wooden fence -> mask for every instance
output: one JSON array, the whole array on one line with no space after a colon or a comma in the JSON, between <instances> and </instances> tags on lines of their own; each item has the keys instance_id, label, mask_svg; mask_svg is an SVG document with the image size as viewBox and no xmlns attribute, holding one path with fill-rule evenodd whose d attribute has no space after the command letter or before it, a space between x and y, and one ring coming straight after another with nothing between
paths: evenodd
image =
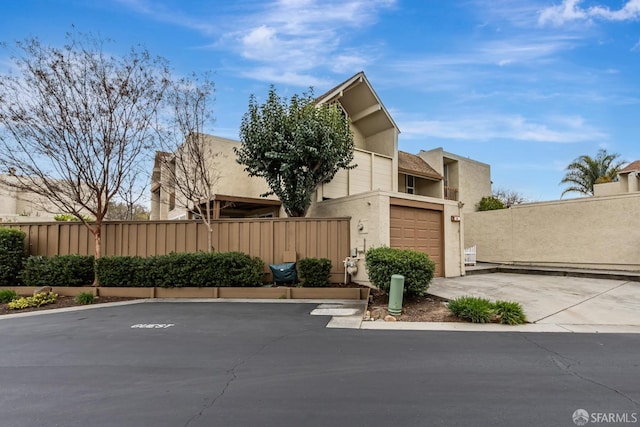
<instances>
[{"instance_id":1,"label":"wooden fence","mask_svg":"<svg viewBox=\"0 0 640 427\"><path fill-rule=\"evenodd\" d=\"M226 219L213 221L212 248L217 252L240 251L260 258L266 263L265 272L269 264L283 263L285 252L295 251L298 259L313 257L329 258L332 262L332 282L344 281L344 260L350 253L349 218L281 218L275 219ZM173 252L207 251L207 227L199 221L161 221L107 222L103 224L101 246L103 256L133 255L144 256L161 255ZM90 255L94 253L94 237L83 224L68 222L49 222L45 223L7 223L0 226L20 229L26 233L27 254L47 256L71 254Z\"/></svg>"}]
</instances>

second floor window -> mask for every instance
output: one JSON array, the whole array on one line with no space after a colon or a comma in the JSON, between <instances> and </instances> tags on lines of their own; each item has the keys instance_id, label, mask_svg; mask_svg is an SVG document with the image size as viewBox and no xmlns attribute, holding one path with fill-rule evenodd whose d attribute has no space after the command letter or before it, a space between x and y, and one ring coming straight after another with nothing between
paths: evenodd
<instances>
[{"instance_id":1,"label":"second floor window","mask_svg":"<svg viewBox=\"0 0 640 427\"><path fill-rule=\"evenodd\" d=\"M409 194L415 194L415 177L411 175L406 175L406 192Z\"/></svg>"}]
</instances>

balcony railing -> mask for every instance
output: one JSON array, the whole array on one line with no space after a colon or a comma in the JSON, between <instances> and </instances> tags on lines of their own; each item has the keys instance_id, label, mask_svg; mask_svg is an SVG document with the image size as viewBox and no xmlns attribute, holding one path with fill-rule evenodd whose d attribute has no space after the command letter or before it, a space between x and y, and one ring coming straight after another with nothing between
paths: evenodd
<instances>
[{"instance_id":1,"label":"balcony railing","mask_svg":"<svg viewBox=\"0 0 640 427\"><path fill-rule=\"evenodd\" d=\"M444 189L444 199L447 200L458 201L459 199L459 195L458 188L456 187L445 186Z\"/></svg>"}]
</instances>

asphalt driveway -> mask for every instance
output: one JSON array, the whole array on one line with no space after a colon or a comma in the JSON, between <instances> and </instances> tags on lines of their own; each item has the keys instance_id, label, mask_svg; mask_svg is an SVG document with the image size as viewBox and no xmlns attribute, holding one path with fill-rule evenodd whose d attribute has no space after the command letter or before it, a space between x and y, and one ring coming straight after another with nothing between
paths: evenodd
<instances>
[{"instance_id":1,"label":"asphalt driveway","mask_svg":"<svg viewBox=\"0 0 640 427\"><path fill-rule=\"evenodd\" d=\"M13 427L58 426L260 426L462 426L477 425L508 426L573 425L572 414L580 408L592 413L615 413L630 418L640 412L639 366L640 334L550 334L382 331L326 328L329 317L310 315L316 304L276 303L229 303L146 302L137 304L0 320L0 425Z\"/></svg>"},{"instance_id":2,"label":"asphalt driveway","mask_svg":"<svg viewBox=\"0 0 640 427\"><path fill-rule=\"evenodd\" d=\"M436 278L429 289L429 293L450 299L465 295L485 297L494 300L500 299L521 302L529 321L541 325L555 325L576 332L588 331L611 332L636 332L640 330L640 282L633 281L508 273L492 273L453 278Z\"/></svg>"}]
</instances>

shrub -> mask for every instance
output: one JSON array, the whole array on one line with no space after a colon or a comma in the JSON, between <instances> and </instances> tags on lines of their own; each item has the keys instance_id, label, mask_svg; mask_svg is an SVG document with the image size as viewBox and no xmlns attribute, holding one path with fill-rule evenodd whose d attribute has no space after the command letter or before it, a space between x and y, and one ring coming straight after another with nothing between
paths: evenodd
<instances>
[{"instance_id":1,"label":"shrub","mask_svg":"<svg viewBox=\"0 0 640 427\"><path fill-rule=\"evenodd\" d=\"M498 316L500 323L504 324L513 325L522 324L526 323L526 317L520 304L516 302L506 301L497 301L494 305L495 314Z\"/></svg>"},{"instance_id":2,"label":"shrub","mask_svg":"<svg viewBox=\"0 0 640 427\"><path fill-rule=\"evenodd\" d=\"M71 214L57 214L54 216L54 220L60 222L79 222L80 220L81 219L76 216ZM92 222L96 220L95 219L89 216L82 216L82 220L83 219L88 222Z\"/></svg>"},{"instance_id":3,"label":"shrub","mask_svg":"<svg viewBox=\"0 0 640 427\"><path fill-rule=\"evenodd\" d=\"M449 301L448 306L449 310L455 315L473 323L489 323L494 315L494 308L492 303L488 299L468 296L463 296L450 301Z\"/></svg>"},{"instance_id":4,"label":"shrub","mask_svg":"<svg viewBox=\"0 0 640 427\"><path fill-rule=\"evenodd\" d=\"M23 267L24 253L24 247L25 233L20 230L7 228L0 228L0 285L9 285L18 283L19 275Z\"/></svg>"},{"instance_id":5,"label":"shrub","mask_svg":"<svg viewBox=\"0 0 640 427\"><path fill-rule=\"evenodd\" d=\"M526 323L526 317L519 303L499 300L493 303L487 299L468 296L464 296L453 300L448 303L449 310L455 315L466 320L476 323L488 323L494 318L502 324L514 325Z\"/></svg>"},{"instance_id":6,"label":"shrub","mask_svg":"<svg viewBox=\"0 0 640 427\"><path fill-rule=\"evenodd\" d=\"M148 259L137 256L113 256L109 257L101 257L97 259L95 265L96 277L100 286L111 287L134 287L153 286L152 276L154 272L147 268Z\"/></svg>"},{"instance_id":7,"label":"shrub","mask_svg":"<svg viewBox=\"0 0 640 427\"><path fill-rule=\"evenodd\" d=\"M23 297L12 301L8 303L9 309L22 309L32 307L38 307L49 304L55 303L57 299L58 295L49 291L48 293L39 293L29 297Z\"/></svg>"},{"instance_id":8,"label":"shrub","mask_svg":"<svg viewBox=\"0 0 640 427\"><path fill-rule=\"evenodd\" d=\"M17 294L15 291L9 290L1 290L0 293L0 303L7 303L17 298Z\"/></svg>"},{"instance_id":9,"label":"shrub","mask_svg":"<svg viewBox=\"0 0 640 427\"><path fill-rule=\"evenodd\" d=\"M78 304L82 305L86 305L93 304L95 300L95 298L93 294L89 292L85 292L78 294L74 299L74 301Z\"/></svg>"},{"instance_id":10,"label":"shrub","mask_svg":"<svg viewBox=\"0 0 640 427\"><path fill-rule=\"evenodd\" d=\"M328 287L330 284L330 277L332 265L331 260L324 258L306 258L298 261L298 267L299 275L301 279L303 287Z\"/></svg>"},{"instance_id":11,"label":"shrub","mask_svg":"<svg viewBox=\"0 0 640 427\"><path fill-rule=\"evenodd\" d=\"M101 257L96 262L96 272L100 285L105 287L122 286L145 287L199 287L262 286L264 263L258 258L239 252L215 253L199 252L197 253L174 253L146 258L136 257Z\"/></svg>"},{"instance_id":12,"label":"shrub","mask_svg":"<svg viewBox=\"0 0 640 427\"><path fill-rule=\"evenodd\" d=\"M407 250L383 247L369 249L366 253L365 262L370 281L381 290L388 292L390 285L391 276L395 274L404 275L404 292L408 295L412 295L421 296L425 294L434 275L435 267L435 263L424 253L411 250Z\"/></svg>"},{"instance_id":13,"label":"shrub","mask_svg":"<svg viewBox=\"0 0 640 427\"><path fill-rule=\"evenodd\" d=\"M91 285L94 280L94 256L72 255L51 256L53 257L33 256L28 258L22 276L24 284L28 286L84 286Z\"/></svg>"},{"instance_id":14,"label":"shrub","mask_svg":"<svg viewBox=\"0 0 640 427\"><path fill-rule=\"evenodd\" d=\"M486 196L481 199L477 206L478 211L487 211L494 210L505 209L504 203L499 199L495 197L491 196Z\"/></svg>"}]
</instances>

